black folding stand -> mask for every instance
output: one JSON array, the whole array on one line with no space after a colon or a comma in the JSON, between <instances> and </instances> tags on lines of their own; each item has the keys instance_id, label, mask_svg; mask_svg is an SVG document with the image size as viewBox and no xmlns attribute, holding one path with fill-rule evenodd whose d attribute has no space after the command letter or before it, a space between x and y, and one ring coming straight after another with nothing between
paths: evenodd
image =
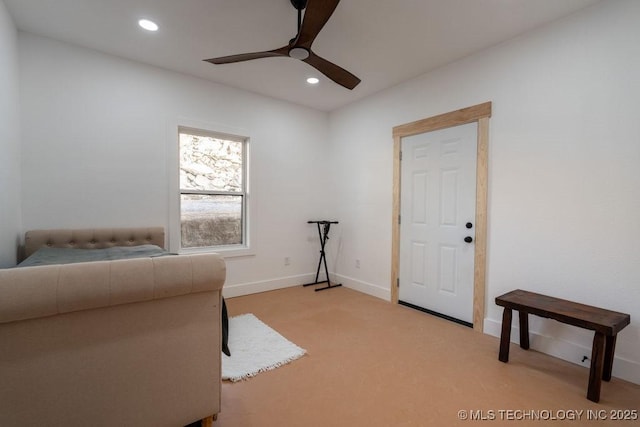
<instances>
[{"instance_id":1,"label":"black folding stand","mask_svg":"<svg viewBox=\"0 0 640 427\"><path fill-rule=\"evenodd\" d=\"M331 224L338 224L338 221L328 221L324 220L320 221L308 221L309 224L316 223L318 230L321 247L320 255L321 254L314 283L303 284L304 287L327 282L327 286L315 289L316 292L319 291L342 286L341 284L331 284L326 261L325 248L326 241L330 238L328 237ZM326 280L322 281L318 281L321 267L324 261Z\"/></svg>"}]
</instances>

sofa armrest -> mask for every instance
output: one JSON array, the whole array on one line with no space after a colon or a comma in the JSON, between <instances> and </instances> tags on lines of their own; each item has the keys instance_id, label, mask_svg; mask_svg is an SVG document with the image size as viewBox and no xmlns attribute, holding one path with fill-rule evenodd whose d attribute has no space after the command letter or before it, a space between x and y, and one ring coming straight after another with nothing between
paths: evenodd
<instances>
[{"instance_id":1,"label":"sofa armrest","mask_svg":"<svg viewBox=\"0 0 640 427\"><path fill-rule=\"evenodd\" d=\"M226 276L225 262L218 254L191 254L185 255L81 263L17 268L0 270L0 323L4 323L90 309L171 297L193 293L220 290L224 283Z\"/></svg>"}]
</instances>

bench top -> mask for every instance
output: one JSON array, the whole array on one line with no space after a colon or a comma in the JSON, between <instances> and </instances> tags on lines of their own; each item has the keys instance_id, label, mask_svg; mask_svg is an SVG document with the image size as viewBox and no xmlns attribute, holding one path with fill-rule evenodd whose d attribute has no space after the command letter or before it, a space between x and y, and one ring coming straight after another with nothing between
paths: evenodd
<instances>
[{"instance_id":1,"label":"bench top","mask_svg":"<svg viewBox=\"0 0 640 427\"><path fill-rule=\"evenodd\" d=\"M503 307L533 314L546 318L550 318L565 323L599 332L610 336L615 335L630 323L630 315L570 301L522 290L515 290L495 298L496 304Z\"/></svg>"}]
</instances>

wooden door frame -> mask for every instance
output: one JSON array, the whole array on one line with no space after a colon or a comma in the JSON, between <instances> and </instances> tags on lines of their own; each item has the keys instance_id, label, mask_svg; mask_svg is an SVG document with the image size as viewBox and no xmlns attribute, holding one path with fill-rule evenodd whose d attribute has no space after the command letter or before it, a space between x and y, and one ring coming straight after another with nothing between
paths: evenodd
<instances>
[{"instance_id":1,"label":"wooden door frame","mask_svg":"<svg viewBox=\"0 0 640 427\"><path fill-rule=\"evenodd\" d=\"M475 228L474 282L473 303L473 329L482 333L485 311L487 216L488 150L489 134L489 119L492 113L492 102L484 103L405 124L394 127L393 132L394 149L393 160L393 193L392 226L391 295L392 303L397 304L399 299L400 230L400 217L401 189L400 185L401 175L401 138L474 122L478 123L477 137L476 209Z\"/></svg>"}]
</instances>

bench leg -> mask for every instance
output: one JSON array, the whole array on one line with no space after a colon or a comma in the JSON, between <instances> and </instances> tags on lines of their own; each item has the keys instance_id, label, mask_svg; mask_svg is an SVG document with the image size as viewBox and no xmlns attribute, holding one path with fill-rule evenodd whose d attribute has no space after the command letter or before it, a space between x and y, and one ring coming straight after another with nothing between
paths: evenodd
<instances>
[{"instance_id":1,"label":"bench leg","mask_svg":"<svg viewBox=\"0 0 640 427\"><path fill-rule=\"evenodd\" d=\"M508 308L504 308L502 322L501 337L499 355L499 360L503 362L508 362L509 356L509 350L511 330L512 316L512 310Z\"/></svg>"},{"instance_id":2,"label":"bench leg","mask_svg":"<svg viewBox=\"0 0 640 427\"><path fill-rule=\"evenodd\" d=\"M603 376L604 368L605 339L605 335L599 332L595 332L593 343L591 363L588 387L587 399L597 403L600 399L601 381Z\"/></svg>"},{"instance_id":3,"label":"bench leg","mask_svg":"<svg viewBox=\"0 0 640 427\"><path fill-rule=\"evenodd\" d=\"M528 313L519 310L520 339L520 348L527 350L529 349L529 338L528 317Z\"/></svg>"},{"instance_id":4,"label":"bench leg","mask_svg":"<svg viewBox=\"0 0 640 427\"><path fill-rule=\"evenodd\" d=\"M613 363L615 350L616 340L617 335L613 335L611 336L607 335L605 343L604 364L602 379L605 381L611 381Z\"/></svg>"}]
</instances>

